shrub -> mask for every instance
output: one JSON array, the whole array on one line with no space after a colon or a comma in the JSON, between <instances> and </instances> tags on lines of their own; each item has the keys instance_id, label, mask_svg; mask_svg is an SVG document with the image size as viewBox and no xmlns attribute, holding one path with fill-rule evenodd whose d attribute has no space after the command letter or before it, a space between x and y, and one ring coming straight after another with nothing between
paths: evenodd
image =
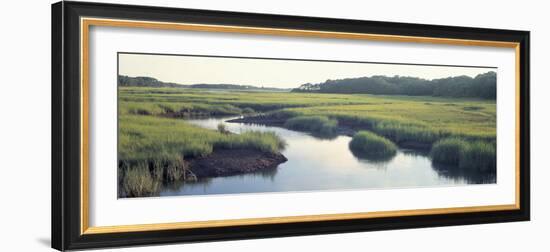
<instances>
[{"instance_id":1,"label":"shrub","mask_svg":"<svg viewBox=\"0 0 550 252\"><path fill-rule=\"evenodd\" d=\"M383 137L371 132L367 131L360 131L354 135L349 145L349 146L353 153L357 156L375 160L380 159L384 159L392 157L396 154L397 148L395 144L389 140Z\"/></svg>"}]
</instances>

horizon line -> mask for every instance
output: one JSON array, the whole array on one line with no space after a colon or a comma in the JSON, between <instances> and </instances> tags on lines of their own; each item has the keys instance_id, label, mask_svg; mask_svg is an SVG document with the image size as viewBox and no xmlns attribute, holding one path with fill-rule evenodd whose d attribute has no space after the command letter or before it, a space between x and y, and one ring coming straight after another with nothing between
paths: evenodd
<instances>
[{"instance_id":1,"label":"horizon line","mask_svg":"<svg viewBox=\"0 0 550 252\"><path fill-rule=\"evenodd\" d=\"M137 78L141 77L148 78L152 78L158 81L169 84L174 84L183 86L200 85L226 85L245 86L249 86L257 88L281 89L294 89L299 87L305 84L321 84L331 80L357 79L360 78L371 78L377 76L387 77L390 78L395 77L412 78L423 79L421 80L432 81L437 79L454 78L464 76L471 78L473 78L469 76L465 75L457 75L445 77L444 78L428 79L418 77L410 76L392 75L394 76L380 75L376 75L356 77L349 77L337 79L328 79L322 82L318 83L313 83L309 82L298 84L298 87L288 88L282 88L270 86L258 86L251 84L247 84L225 83L186 83L188 84L164 81L156 77L149 76L145 75L135 75L137 76L124 75L117 73L117 77L122 76L133 78ZM491 72L496 72L491 70L482 74L485 74Z\"/></svg>"}]
</instances>

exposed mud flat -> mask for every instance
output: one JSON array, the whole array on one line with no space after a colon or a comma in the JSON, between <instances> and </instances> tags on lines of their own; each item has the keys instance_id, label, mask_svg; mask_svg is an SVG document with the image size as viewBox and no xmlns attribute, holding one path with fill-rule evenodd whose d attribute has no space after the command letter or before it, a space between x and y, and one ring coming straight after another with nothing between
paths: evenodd
<instances>
[{"instance_id":1,"label":"exposed mud flat","mask_svg":"<svg viewBox=\"0 0 550 252\"><path fill-rule=\"evenodd\" d=\"M267 169L271 169L276 167L280 164L286 162L287 158L283 155L279 153L269 153L251 149L218 149L211 154L205 157L196 158L188 160L190 170L195 174L197 178L207 178L229 176L255 172Z\"/></svg>"}]
</instances>

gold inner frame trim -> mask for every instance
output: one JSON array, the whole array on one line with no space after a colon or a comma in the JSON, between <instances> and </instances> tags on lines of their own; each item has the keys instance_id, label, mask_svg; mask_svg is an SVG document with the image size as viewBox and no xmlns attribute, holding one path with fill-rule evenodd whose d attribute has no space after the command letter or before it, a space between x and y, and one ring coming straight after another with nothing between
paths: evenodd
<instances>
[{"instance_id":1,"label":"gold inner frame trim","mask_svg":"<svg viewBox=\"0 0 550 252\"><path fill-rule=\"evenodd\" d=\"M167 230L249 225L276 224L298 222L304 222L359 219L405 216L427 215L514 210L520 209L520 161L520 123L519 119L520 111L519 105L520 101L519 93L520 83L520 54L519 43L513 42L441 38L375 34L336 32L309 30L285 29L241 26L211 25L204 24L159 22L115 19L81 18L80 24L81 88L81 186L80 190L81 198L81 227L80 231L81 235L94 234ZM89 30L91 26L119 27L153 29L246 34L341 39L346 39L393 42L424 43L469 46L477 46L514 48L516 59L515 65L516 105L516 127L515 204L463 207L424 209L350 213L274 217L218 220L128 225L89 227L89 220Z\"/></svg>"}]
</instances>

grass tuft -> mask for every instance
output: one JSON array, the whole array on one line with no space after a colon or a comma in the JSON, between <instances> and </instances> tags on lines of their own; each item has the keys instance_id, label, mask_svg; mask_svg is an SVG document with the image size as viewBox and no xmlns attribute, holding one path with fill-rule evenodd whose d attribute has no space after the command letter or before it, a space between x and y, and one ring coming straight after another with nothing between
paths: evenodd
<instances>
[{"instance_id":1,"label":"grass tuft","mask_svg":"<svg viewBox=\"0 0 550 252\"><path fill-rule=\"evenodd\" d=\"M463 150L467 148L468 144L465 140L457 138L448 138L439 141L433 145L430 154L432 158L433 162L450 165L458 165L460 161L460 157Z\"/></svg>"},{"instance_id":2,"label":"grass tuft","mask_svg":"<svg viewBox=\"0 0 550 252\"><path fill-rule=\"evenodd\" d=\"M456 138L448 138L439 141L434 144L430 153L431 156L434 163L457 166L461 169L467 169L483 171L491 171L496 169L496 148L494 142L478 141L468 141L464 139Z\"/></svg>"},{"instance_id":3,"label":"grass tuft","mask_svg":"<svg viewBox=\"0 0 550 252\"><path fill-rule=\"evenodd\" d=\"M291 129L310 132L318 134L327 136L334 135L336 132L338 124L337 120L333 119L329 119L328 117L324 116L297 116L287 120L284 126Z\"/></svg>"},{"instance_id":4,"label":"grass tuft","mask_svg":"<svg viewBox=\"0 0 550 252\"><path fill-rule=\"evenodd\" d=\"M392 157L396 154L397 147L394 143L387 139L374 133L367 131L360 131L354 135L349 145L354 154L360 157L364 157L368 159L384 159Z\"/></svg>"},{"instance_id":5,"label":"grass tuft","mask_svg":"<svg viewBox=\"0 0 550 252\"><path fill-rule=\"evenodd\" d=\"M460 169L475 169L479 170L483 172L494 171L496 170L496 148L494 144L481 141L476 141L471 143L465 148L461 154L459 165Z\"/></svg>"},{"instance_id":6,"label":"grass tuft","mask_svg":"<svg viewBox=\"0 0 550 252\"><path fill-rule=\"evenodd\" d=\"M122 186L125 192L127 197L132 197L151 196L156 194L158 190L159 186L159 182L152 177L146 162L140 162L135 166L127 169L122 182Z\"/></svg>"}]
</instances>

